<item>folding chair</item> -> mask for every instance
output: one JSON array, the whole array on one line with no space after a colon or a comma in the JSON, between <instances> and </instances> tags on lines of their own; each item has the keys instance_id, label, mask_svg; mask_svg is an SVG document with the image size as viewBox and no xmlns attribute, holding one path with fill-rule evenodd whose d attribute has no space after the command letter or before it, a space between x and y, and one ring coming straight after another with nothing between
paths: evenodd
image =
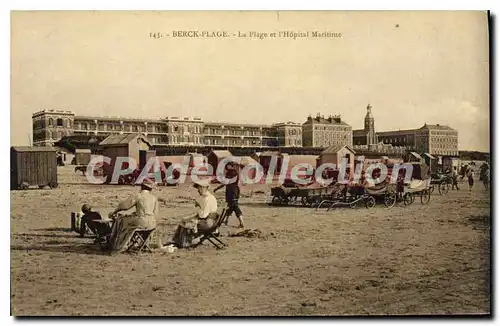
<instances>
[{"instance_id":1,"label":"folding chair","mask_svg":"<svg viewBox=\"0 0 500 326\"><path fill-rule=\"evenodd\" d=\"M106 233L102 233L96 232L95 237L94 243L97 243L102 251L106 251L108 248L110 234ZM109 220L93 220L93 223L104 224L109 224ZM105 228L103 227L99 227L98 230L102 228ZM109 227L112 228L112 225Z\"/></svg>"},{"instance_id":2,"label":"folding chair","mask_svg":"<svg viewBox=\"0 0 500 326\"><path fill-rule=\"evenodd\" d=\"M146 230L142 229L136 229L133 234L128 247L126 251L131 252L138 253L142 251L146 251L152 253L152 251L147 242L155 229Z\"/></svg>"},{"instance_id":3,"label":"folding chair","mask_svg":"<svg viewBox=\"0 0 500 326\"><path fill-rule=\"evenodd\" d=\"M226 217L226 214L227 210L225 207L220 214L218 216L213 226L207 230L201 231L197 234L202 236L202 237L198 243L193 246L195 248L202 244L203 242L207 240L211 243L218 249L222 249L228 245L226 244L220 240L216 234L216 231L220 228Z\"/></svg>"}]
</instances>

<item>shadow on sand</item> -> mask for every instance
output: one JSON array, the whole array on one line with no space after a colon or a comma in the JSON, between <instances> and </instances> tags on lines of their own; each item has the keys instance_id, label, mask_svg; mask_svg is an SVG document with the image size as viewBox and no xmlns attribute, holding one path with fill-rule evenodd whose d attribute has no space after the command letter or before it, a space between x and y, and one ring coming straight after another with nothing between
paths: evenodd
<instances>
[{"instance_id":1,"label":"shadow on sand","mask_svg":"<svg viewBox=\"0 0 500 326\"><path fill-rule=\"evenodd\" d=\"M22 237L38 237L57 238L77 238L80 236L76 234L77 233L71 235L69 234L37 234L23 233L19 233L17 234L13 234L13 236Z\"/></svg>"},{"instance_id":2,"label":"shadow on sand","mask_svg":"<svg viewBox=\"0 0 500 326\"><path fill-rule=\"evenodd\" d=\"M71 228L55 227L53 228L36 229L33 230L36 231L50 231L67 232L72 232Z\"/></svg>"},{"instance_id":3,"label":"shadow on sand","mask_svg":"<svg viewBox=\"0 0 500 326\"><path fill-rule=\"evenodd\" d=\"M10 250L19 251L39 251L50 252L69 253L73 253L95 255L110 255L107 253L102 251L97 244L82 244L84 245L73 244L54 246L49 245L50 242L38 245L12 245Z\"/></svg>"}]
</instances>

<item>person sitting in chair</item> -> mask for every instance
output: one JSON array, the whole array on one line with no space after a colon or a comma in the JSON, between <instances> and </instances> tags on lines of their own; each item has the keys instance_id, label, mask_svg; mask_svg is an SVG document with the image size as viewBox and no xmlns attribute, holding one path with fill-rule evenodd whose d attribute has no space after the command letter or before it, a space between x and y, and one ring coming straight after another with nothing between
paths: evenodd
<instances>
[{"instance_id":1,"label":"person sitting in chair","mask_svg":"<svg viewBox=\"0 0 500 326\"><path fill-rule=\"evenodd\" d=\"M118 206L109 216L114 222L110 238L108 243L108 247L112 253L118 253L126 250L130 240L137 229L150 230L155 228L159 205L157 198L151 193L154 187L154 182L146 177L141 185L141 191L133 195L121 202ZM125 215L117 218L116 214L121 211L125 211L135 207L135 212L129 215Z\"/></svg>"},{"instance_id":2,"label":"person sitting in chair","mask_svg":"<svg viewBox=\"0 0 500 326\"><path fill-rule=\"evenodd\" d=\"M198 235L198 230L202 231L211 228L214 224L217 217L217 210L218 208L217 201L213 194L209 191L210 185L208 179L203 179L193 185L197 190L200 196L196 201L194 206L198 208L196 214L183 220L177 228L173 238L173 243L179 248L183 248L191 246L194 239Z\"/></svg>"},{"instance_id":3,"label":"person sitting in chair","mask_svg":"<svg viewBox=\"0 0 500 326\"><path fill-rule=\"evenodd\" d=\"M94 210L89 204L84 204L81 209L82 213L84 214L81 219L80 226L80 236L84 238L86 231L86 226L95 234L97 238L99 238L111 232L111 228L110 223L112 222L103 219L107 216L103 212L98 210Z\"/></svg>"}]
</instances>

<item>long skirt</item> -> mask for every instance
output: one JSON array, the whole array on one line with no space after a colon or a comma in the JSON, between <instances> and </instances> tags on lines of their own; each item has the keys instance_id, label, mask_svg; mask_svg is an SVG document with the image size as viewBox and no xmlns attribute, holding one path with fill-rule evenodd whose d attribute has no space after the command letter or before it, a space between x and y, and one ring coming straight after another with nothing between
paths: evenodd
<instances>
[{"instance_id":1,"label":"long skirt","mask_svg":"<svg viewBox=\"0 0 500 326\"><path fill-rule=\"evenodd\" d=\"M193 246L193 240L198 236L200 231L202 232L212 227L214 223L212 216L206 219L202 219L192 218L186 219L178 226L174 235L173 240L174 244L179 248L187 248Z\"/></svg>"},{"instance_id":2,"label":"long skirt","mask_svg":"<svg viewBox=\"0 0 500 326\"><path fill-rule=\"evenodd\" d=\"M181 248L187 248L192 246L193 244L192 242L194 238L195 233L193 229L192 228L188 228L180 224L177 228L173 238L173 241L176 247Z\"/></svg>"},{"instance_id":3,"label":"long skirt","mask_svg":"<svg viewBox=\"0 0 500 326\"><path fill-rule=\"evenodd\" d=\"M148 221L142 218L135 215L126 215L116 220L113 226L111 234L109 241L109 248L111 252L116 253L122 252L126 250L135 230L140 229L152 229L155 227L155 223L152 221Z\"/></svg>"}]
</instances>

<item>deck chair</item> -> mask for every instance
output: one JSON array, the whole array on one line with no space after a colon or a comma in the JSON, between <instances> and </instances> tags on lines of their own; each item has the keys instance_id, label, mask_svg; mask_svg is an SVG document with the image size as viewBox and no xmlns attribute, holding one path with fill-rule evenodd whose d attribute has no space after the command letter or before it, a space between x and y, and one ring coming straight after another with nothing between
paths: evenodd
<instances>
[{"instance_id":1,"label":"deck chair","mask_svg":"<svg viewBox=\"0 0 500 326\"><path fill-rule=\"evenodd\" d=\"M226 217L227 210L225 207L220 214L218 216L214 224L210 229L203 231L199 231L198 235L201 235L202 237L198 243L193 246L193 248L195 248L202 244L203 242L207 240L218 249L222 249L228 245L226 244L219 239L217 233L216 235L216 231L220 228Z\"/></svg>"},{"instance_id":2,"label":"deck chair","mask_svg":"<svg viewBox=\"0 0 500 326\"><path fill-rule=\"evenodd\" d=\"M148 241L155 229L146 230L142 229L136 229L133 234L128 246L128 247L125 252L130 252L139 253L142 251L152 253L152 251L148 244Z\"/></svg>"}]
</instances>

